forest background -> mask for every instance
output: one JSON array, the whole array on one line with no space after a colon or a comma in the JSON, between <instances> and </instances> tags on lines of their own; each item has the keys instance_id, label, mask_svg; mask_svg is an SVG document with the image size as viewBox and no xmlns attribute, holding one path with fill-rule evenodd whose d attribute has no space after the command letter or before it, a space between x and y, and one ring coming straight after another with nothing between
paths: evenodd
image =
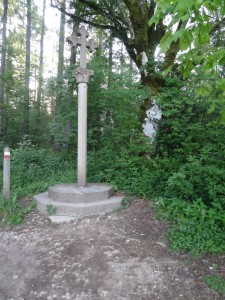
<instances>
[{"instance_id":1,"label":"forest background","mask_svg":"<svg viewBox=\"0 0 225 300\"><path fill-rule=\"evenodd\" d=\"M153 201L158 215L171 223L168 235L168 242L174 251L189 251L193 256L208 253L223 254L225 250L225 162L224 158L225 148L224 130L225 126L225 48L225 4L223 0L185 1L179 0L133 1L129 0L117 1L106 0L40 1L35 4L33 0L0 0L0 12L2 20L0 31L1 47L0 90L0 148L3 157L3 148L7 145L12 149L11 170L11 201L0 200L0 212L1 222L15 224L21 222L24 216L32 207L31 201L26 207L20 205L21 199L45 190L51 185L60 182L76 182L77 108L77 88L73 74L79 60L77 50L66 45L66 36L83 24L98 43L99 49L89 57L88 67L96 73L89 85L88 102L88 182L109 182L118 191L124 191L128 196L123 203L124 207L134 196ZM52 44L46 43L49 30L46 26L46 19L50 18L50 9L58 15L58 27L52 35L57 34L58 42L54 45L56 60L53 55L49 69L46 56ZM155 136L151 138L143 134L143 126L147 112L156 102L162 113L161 120L154 120Z\"/></svg>"}]
</instances>

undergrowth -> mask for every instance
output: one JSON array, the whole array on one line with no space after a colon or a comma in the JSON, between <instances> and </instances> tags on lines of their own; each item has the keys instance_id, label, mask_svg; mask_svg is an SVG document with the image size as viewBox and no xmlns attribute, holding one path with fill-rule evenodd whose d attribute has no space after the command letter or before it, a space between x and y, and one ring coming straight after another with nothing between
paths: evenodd
<instances>
[{"instance_id":1,"label":"undergrowth","mask_svg":"<svg viewBox=\"0 0 225 300\"><path fill-rule=\"evenodd\" d=\"M19 202L16 196L8 200L6 200L1 197L0 198L0 224L4 224L15 225L19 224L23 221L24 217L27 213L31 212L35 206L35 204L32 200L28 205L25 206L19 203Z\"/></svg>"},{"instance_id":2,"label":"undergrowth","mask_svg":"<svg viewBox=\"0 0 225 300\"><path fill-rule=\"evenodd\" d=\"M120 204L119 208L116 209L116 211L121 211L125 209L130 205L131 205L131 204L134 199L133 197L124 197L124 198L121 202L121 206Z\"/></svg>"},{"instance_id":3,"label":"undergrowth","mask_svg":"<svg viewBox=\"0 0 225 300\"><path fill-rule=\"evenodd\" d=\"M217 274L218 275L205 275L203 278L204 282L212 289L225 295L225 281L223 277L221 275Z\"/></svg>"},{"instance_id":4,"label":"undergrowth","mask_svg":"<svg viewBox=\"0 0 225 300\"><path fill-rule=\"evenodd\" d=\"M122 203L121 208L127 207L132 197L136 196L146 199L154 199L155 207L159 217L166 219L171 225L168 233L168 237L171 247L175 251L187 251L196 257L208 253L220 254L225 252L225 162L224 157L225 149L224 134L225 124L218 122L219 110L215 109L212 114L207 113L214 99L196 98L194 94L195 85L182 87L183 83L174 79L169 79L165 88L155 100L163 111L162 119L157 123L158 129L155 140L151 141L133 128L132 120L126 115L127 128L124 133L122 127L124 118L121 114L118 128L109 122L99 134L98 140L92 140L90 135L88 147L88 182L104 182L112 184L116 191L124 191L128 197ZM75 168L76 162L68 157L53 154L50 150L36 149L29 143L13 150L12 155L11 182L12 194L16 194L18 198L44 191L51 185L61 182L75 182ZM11 204L2 203L0 209L1 219L6 220L5 215L10 218L10 204L15 212L19 203L15 200Z\"/></svg>"},{"instance_id":5,"label":"undergrowth","mask_svg":"<svg viewBox=\"0 0 225 300\"><path fill-rule=\"evenodd\" d=\"M168 232L169 239L171 248L175 251L187 251L194 256L198 256L207 253L221 254L225 252L225 222L224 209L220 202L214 202L211 206L207 206L201 199L195 201L191 203L188 203L179 199L169 199L158 198L154 204L158 212L158 216L171 222L171 226Z\"/></svg>"},{"instance_id":6,"label":"undergrowth","mask_svg":"<svg viewBox=\"0 0 225 300\"><path fill-rule=\"evenodd\" d=\"M42 149L35 149L31 144L26 141L26 145L22 144L16 149L11 149L11 180L10 193L13 195L11 199L7 200L0 198L0 223L17 225L22 222L25 215L33 209L35 206L31 196L44 191L50 186L62 182L75 182L75 172L72 168L71 164L60 156L55 155L53 152ZM21 199L24 197L29 198L30 202L25 205L21 205ZM0 177L2 183L2 174L1 172Z\"/></svg>"}]
</instances>

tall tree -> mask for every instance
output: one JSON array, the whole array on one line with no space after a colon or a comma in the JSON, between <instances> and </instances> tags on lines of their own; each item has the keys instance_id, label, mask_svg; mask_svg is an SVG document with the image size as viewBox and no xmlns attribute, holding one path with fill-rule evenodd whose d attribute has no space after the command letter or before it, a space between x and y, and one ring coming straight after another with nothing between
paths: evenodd
<instances>
[{"instance_id":1,"label":"tall tree","mask_svg":"<svg viewBox=\"0 0 225 300\"><path fill-rule=\"evenodd\" d=\"M4 101L5 103L4 92L5 69L6 59L6 37L7 25L8 5L8 0L4 0L3 5L4 6L3 13L2 22L3 26L2 33L2 38L1 57L0 76L0 140L2 140L4 132Z\"/></svg>"},{"instance_id":2,"label":"tall tree","mask_svg":"<svg viewBox=\"0 0 225 300\"><path fill-rule=\"evenodd\" d=\"M45 25L45 16L46 4L46 0L43 0L42 20L41 29L40 48L40 52L38 76L38 90L37 94L36 111L36 136L39 137L40 135L40 116L42 100L43 92L43 69L44 49L44 45Z\"/></svg>"},{"instance_id":3,"label":"tall tree","mask_svg":"<svg viewBox=\"0 0 225 300\"><path fill-rule=\"evenodd\" d=\"M72 130L72 121L71 114L74 97L75 82L74 77L74 72L76 64L77 56L77 54L76 47L72 46L71 49L69 64L69 68L67 74L68 85L67 89L66 108L65 106L66 114L66 122L64 132L64 141L63 145L64 151L66 148L67 150L70 145L70 137ZM75 20L73 23L73 32L77 32L79 27L79 23Z\"/></svg>"},{"instance_id":4,"label":"tall tree","mask_svg":"<svg viewBox=\"0 0 225 300\"><path fill-rule=\"evenodd\" d=\"M55 107L55 116L56 128L59 127L60 123L60 118L62 102L64 91L63 92L64 80L64 54L65 34L65 14L61 12L60 21L59 43L58 53L58 57L57 78L57 91ZM57 137L57 135L55 135L54 142L54 150L57 151L59 150L59 141ZM63 0L62 2L61 0L60 8L65 11L65 0Z\"/></svg>"},{"instance_id":5,"label":"tall tree","mask_svg":"<svg viewBox=\"0 0 225 300\"><path fill-rule=\"evenodd\" d=\"M149 97L145 102L143 106L143 112L151 105L151 96L159 92L160 88L165 85L165 79L162 73L170 67L177 70L177 55L181 45L188 44L189 47L193 41L192 37L196 34L198 44L201 48L202 42L210 41L211 34L224 29L224 0L213 1L209 0L195 1L189 1L177 0L173 1L163 0L110 0L106 1L80 0L71 0L71 9L79 5L84 9L78 14L71 10L66 10L59 7L56 0L52 0L52 5L58 8L71 18L92 26L112 31L114 36L123 42L128 53L136 65L141 76L141 82L147 89L149 93ZM164 56L156 57L156 49L160 46L160 42L164 39L167 41L164 45ZM223 63L223 50L215 53ZM168 27L164 21L166 17L171 17L172 21ZM209 53L209 58L208 65L212 64ZM154 16L157 18L150 22L149 21ZM190 66L190 60L188 60L188 66ZM202 25L199 28L198 24ZM184 45L183 48L188 48Z\"/></svg>"},{"instance_id":6,"label":"tall tree","mask_svg":"<svg viewBox=\"0 0 225 300\"><path fill-rule=\"evenodd\" d=\"M25 84L24 103L24 110L23 129L23 134L29 135L29 120L30 100L30 93L29 89L30 81L30 60L31 52L30 54L31 48L31 0L27 0L27 16L26 35L26 51L25 70Z\"/></svg>"},{"instance_id":7,"label":"tall tree","mask_svg":"<svg viewBox=\"0 0 225 300\"><path fill-rule=\"evenodd\" d=\"M111 31L109 37L108 41L109 39L109 45L108 43L109 49L109 65L108 80L108 85L109 87L112 82L113 65L113 37Z\"/></svg>"},{"instance_id":8,"label":"tall tree","mask_svg":"<svg viewBox=\"0 0 225 300\"><path fill-rule=\"evenodd\" d=\"M142 79L142 83L150 88L152 93L158 90L163 83L163 79L156 75L158 69L157 68L154 54L156 49L165 33L165 27L162 21L156 25L149 26L148 24L149 20L154 14L156 3L150 0L142 1L137 0L109 1L100 1L96 3L96 1L82 0L71 1L71 7L77 8L75 7L82 4L83 10L80 14L72 13L58 6L57 1L53 1L52 5L56 7L72 18L89 25L107 30L111 30L114 37L119 39L123 42L128 53L138 68ZM172 63L176 57L170 57ZM174 53L174 49L169 49ZM99 15L102 17L97 18ZM151 65L149 68L149 62Z\"/></svg>"}]
</instances>

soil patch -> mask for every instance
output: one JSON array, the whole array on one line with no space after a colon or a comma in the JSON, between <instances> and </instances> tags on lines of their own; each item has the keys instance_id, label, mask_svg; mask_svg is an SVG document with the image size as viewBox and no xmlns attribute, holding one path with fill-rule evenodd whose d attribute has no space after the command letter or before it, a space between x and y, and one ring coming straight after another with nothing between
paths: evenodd
<instances>
[{"instance_id":1,"label":"soil patch","mask_svg":"<svg viewBox=\"0 0 225 300\"><path fill-rule=\"evenodd\" d=\"M173 254L164 243L167 225L163 222L155 219L155 213L148 210L150 203L137 199L123 212L115 212L101 216L78 219L74 222L68 224L58 225L53 224L46 218L35 211L29 214L23 224L15 228L5 227L0 229L0 300L33 300L40 299L47 300L60 299L77 300L100 300L104 299L111 300L176 300L180 299L195 300L223 300L225 296L211 290L207 286L202 280L202 276L213 273L211 266L218 265L220 275L224 273L224 257L205 257L201 259L194 259L186 254Z\"/></svg>"}]
</instances>

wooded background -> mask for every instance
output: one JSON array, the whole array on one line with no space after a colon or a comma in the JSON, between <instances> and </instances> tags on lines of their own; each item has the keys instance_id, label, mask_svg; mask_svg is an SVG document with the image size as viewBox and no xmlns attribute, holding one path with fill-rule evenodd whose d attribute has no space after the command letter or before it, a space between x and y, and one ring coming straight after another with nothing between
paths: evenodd
<instances>
[{"instance_id":1,"label":"wooded background","mask_svg":"<svg viewBox=\"0 0 225 300\"><path fill-rule=\"evenodd\" d=\"M173 250L187 250L195 254L208 252L223 253L225 249L225 219L224 215L225 205L225 141L224 137L225 121L225 2L221 0L176 0L172 1L166 0L107 0L39 1L37 6L33 0L1 0L0 13L2 18L1 29L0 110L0 148L9 145L12 149L12 188L17 198L43 191L51 184L58 182L74 182L76 177L77 109L77 88L73 72L77 66L79 58L77 50L66 45L66 36L77 30L79 26L84 25L99 45L99 49L89 56L88 67L94 70L95 74L89 85L88 100L88 180L95 182L109 182L118 190L123 190L129 195L153 200L159 215L173 223L169 238ZM59 25L55 30L58 34L57 51L57 72L48 72L46 55L48 51L46 19L53 16L45 13L50 4L52 11L58 13ZM147 111L156 102L162 112L162 118L155 123L157 131L154 140L144 135L142 127ZM20 221L23 214L11 216L12 210L3 201L2 209L12 222ZM18 205L13 201L15 212Z\"/></svg>"}]
</instances>

